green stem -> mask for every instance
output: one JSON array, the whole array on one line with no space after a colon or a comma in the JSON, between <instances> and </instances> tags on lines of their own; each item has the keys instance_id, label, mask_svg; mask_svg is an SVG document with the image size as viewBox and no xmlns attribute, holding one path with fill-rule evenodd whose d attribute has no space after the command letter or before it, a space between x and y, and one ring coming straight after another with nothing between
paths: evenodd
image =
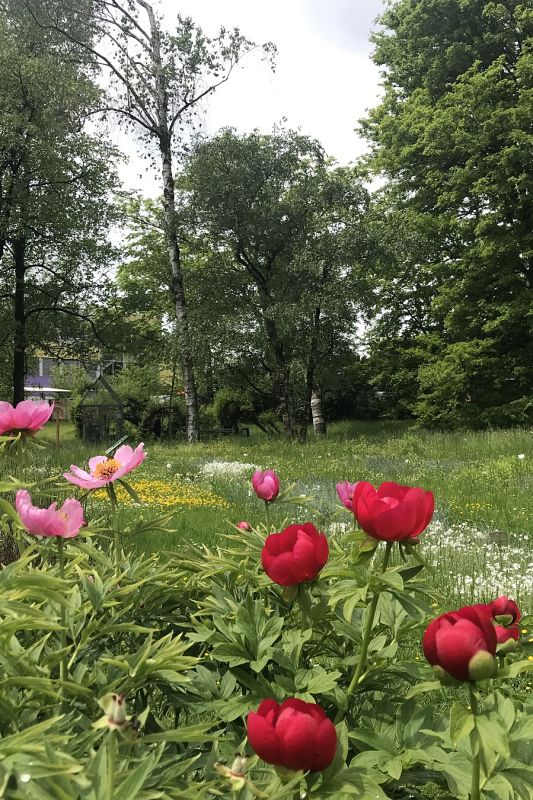
<instances>
[{"instance_id":1,"label":"green stem","mask_svg":"<svg viewBox=\"0 0 533 800\"><path fill-rule=\"evenodd\" d=\"M65 703L65 692L64 683L68 678L68 659L66 649L66 611L64 603L60 604L60 625L61 623L60 636L61 657L60 664L60 680L62 684L61 689L61 703L63 707ZM64 539L60 536L57 537L58 552L59 572L61 580L65 581Z\"/></svg>"},{"instance_id":2,"label":"green stem","mask_svg":"<svg viewBox=\"0 0 533 800\"><path fill-rule=\"evenodd\" d=\"M363 636L362 644L356 669L346 693L347 705L352 696L364 670L366 665L368 648L370 641L375 614L380 594L380 590L376 590L370 605L367 610L367 616ZM384 555L381 569L381 573L385 572L388 566L393 545L393 542L387 542ZM344 713L339 710L335 722L338 723L343 719Z\"/></svg>"},{"instance_id":3,"label":"green stem","mask_svg":"<svg viewBox=\"0 0 533 800\"><path fill-rule=\"evenodd\" d=\"M270 533L270 517L269 502L265 500L264 503L265 503L266 525L266 530L268 536Z\"/></svg>"},{"instance_id":4,"label":"green stem","mask_svg":"<svg viewBox=\"0 0 533 800\"><path fill-rule=\"evenodd\" d=\"M470 800L480 800L480 760L479 745L477 741L477 733L475 728L471 735L472 759L472 779L470 796ZM474 689L471 683L469 683L470 702L472 713L475 719L478 712L478 704ZM476 750L476 744L477 746L477 753Z\"/></svg>"},{"instance_id":5,"label":"green stem","mask_svg":"<svg viewBox=\"0 0 533 800\"><path fill-rule=\"evenodd\" d=\"M112 729L109 734L107 753L107 777L106 800L113 800L114 795L115 769L116 741L116 737L115 733Z\"/></svg>"},{"instance_id":6,"label":"green stem","mask_svg":"<svg viewBox=\"0 0 533 800\"><path fill-rule=\"evenodd\" d=\"M106 487L110 501L112 512L112 527L114 534L114 555L115 571L118 576L119 570L121 558L121 540L120 531L117 524L117 510L118 502L116 493L112 483L108 483Z\"/></svg>"}]
</instances>

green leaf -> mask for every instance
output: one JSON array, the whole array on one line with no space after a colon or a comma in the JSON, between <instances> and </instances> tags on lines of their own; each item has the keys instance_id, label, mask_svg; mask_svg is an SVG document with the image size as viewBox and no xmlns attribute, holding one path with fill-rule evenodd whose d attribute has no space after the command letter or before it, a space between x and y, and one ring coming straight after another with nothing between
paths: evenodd
<instances>
[{"instance_id":1,"label":"green leaf","mask_svg":"<svg viewBox=\"0 0 533 800\"><path fill-rule=\"evenodd\" d=\"M475 719L475 726L479 736L480 747L496 752L504 758L508 758L510 754L509 742L506 732L498 718L494 715L479 714Z\"/></svg>"},{"instance_id":2,"label":"green leaf","mask_svg":"<svg viewBox=\"0 0 533 800\"><path fill-rule=\"evenodd\" d=\"M142 759L140 763L113 792L113 800L133 800L137 797L153 768L157 758L156 754L153 753ZM163 752L160 748L159 755Z\"/></svg>"},{"instance_id":3,"label":"green leaf","mask_svg":"<svg viewBox=\"0 0 533 800\"><path fill-rule=\"evenodd\" d=\"M424 681L412 687L408 691L405 696L405 699L409 699L419 694L431 691L436 691L442 689L442 684L438 681Z\"/></svg>"},{"instance_id":4,"label":"green leaf","mask_svg":"<svg viewBox=\"0 0 533 800\"><path fill-rule=\"evenodd\" d=\"M149 734L143 737L143 743L157 743L161 742L172 743L200 743L217 740L220 734L219 732L208 734L206 733L218 723L211 722L177 728L177 729L165 731L160 733Z\"/></svg>"},{"instance_id":5,"label":"green leaf","mask_svg":"<svg viewBox=\"0 0 533 800\"><path fill-rule=\"evenodd\" d=\"M496 677L496 679L512 677L516 677L524 672L533 671L533 661L518 661L498 670Z\"/></svg>"},{"instance_id":6,"label":"green leaf","mask_svg":"<svg viewBox=\"0 0 533 800\"><path fill-rule=\"evenodd\" d=\"M455 745L463 738L469 735L474 728L475 723L473 713L463 703L456 701L452 706L450 712L450 738L453 745Z\"/></svg>"},{"instance_id":7,"label":"green leaf","mask_svg":"<svg viewBox=\"0 0 533 800\"><path fill-rule=\"evenodd\" d=\"M10 503L5 500L0 498L0 511L10 519L19 529L23 527L21 523L20 519L14 507Z\"/></svg>"}]
</instances>

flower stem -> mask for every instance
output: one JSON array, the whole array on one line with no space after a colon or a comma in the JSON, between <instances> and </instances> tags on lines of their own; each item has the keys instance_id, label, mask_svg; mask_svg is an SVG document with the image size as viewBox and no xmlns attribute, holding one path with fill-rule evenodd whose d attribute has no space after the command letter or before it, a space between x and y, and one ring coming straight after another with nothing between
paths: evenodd
<instances>
[{"instance_id":1,"label":"flower stem","mask_svg":"<svg viewBox=\"0 0 533 800\"><path fill-rule=\"evenodd\" d=\"M68 659L66 651L66 611L64 603L60 604L60 620L61 628L59 633L60 637L61 656L60 665L60 680L62 684L61 689L61 703L64 707L65 699L65 692L64 683L68 678ZM64 549L64 541L62 537L57 536L59 572L61 578L64 582L65 576Z\"/></svg>"},{"instance_id":2,"label":"flower stem","mask_svg":"<svg viewBox=\"0 0 533 800\"><path fill-rule=\"evenodd\" d=\"M375 591L373 598L370 605L367 610L367 616L363 636L363 640L356 669L346 693L346 699L348 703L355 690L366 665L367 655L376 610L380 594L380 591ZM393 545L393 542L387 542L384 555L381 569L381 573L385 572L388 566ZM344 713L340 709L334 722L339 723L344 718Z\"/></svg>"},{"instance_id":3,"label":"flower stem","mask_svg":"<svg viewBox=\"0 0 533 800\"><path fill-rule=\"evenodd\" d=\"M266 522L266 530L268 536L270 533L270 517L269 502L265 500L264 502L265 506Z\"/></svg>"},{"instance_id":4,"label":"flower stem","mask_svg":"<svg viewBox=\"0 0 533 800\"><path fill-rule=\"evenodd\" d=\"M107 759L107 777L106 800L113 800L114 794L115 765L116 745L116 738L115 731L111 730L108 738Z\"/></svg>"},{"instance_id":5,"label":"flower stem","mask_svg":"<svg viewBox=\"0 0 533 800\"><path fill-rule=\"evenodd\" d=\"M477 741L477 734L474 728L471 735L472 759L472 779L470 796L470 800L480 800L480 760L479 745ZM478 704L474 689L471 683L469 684L470 703L472 712L474 719L478 712Z\"/></svg>"},{"instance_id":6,"label":"flower stem","mask_svg":"<svg viewBox=\"0 0 533 800\"><path fill-rule=\"evenodd\" d=\"M118 502L116 493L112 483L108 483L106 487L110 501L112 512L112 526L114 534L114 552L115 571L118 576L121 557L121 542L120 531L117 524L117 508Z\"/></svg>"}]
</instances>

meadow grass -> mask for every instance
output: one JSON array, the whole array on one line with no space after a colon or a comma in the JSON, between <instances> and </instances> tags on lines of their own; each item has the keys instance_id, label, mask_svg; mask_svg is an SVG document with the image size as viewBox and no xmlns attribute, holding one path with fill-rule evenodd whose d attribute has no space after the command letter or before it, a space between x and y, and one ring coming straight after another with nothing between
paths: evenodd
<instances>
[{"instance_id":1,"label":"meadow grass","mask_svg":"<svg viewBox=\"0 0 533 800\"><path fill-rule=\"evenodd\" d=\"M238 521L245 518L253 524L264 521L264 507L251 492L250 479L254 467L275 469L281 477L282 489L293 483L293 494L312 496L312 510L285 504L272 504L271 521L278 530L286 523L311 519L324 528L332 524L351 525L352 517L339 506L334 486L340 480L367 480L376 484L388 479L434 491L437 511L431 528L422 540L421 551L435 567L431 581L447 598L472 602L507 592L530 601L533 596L533 574L530 551L533 540L533 437L530 429L440 433L417 430L407 423L383 422L374 423L346 422L331 425L326 438L298 445L279 437L269 438L252 428L250 438L236 437L208 441L192 446L182 443L147 443L149 458L129 477L146 507L141 513L171 514L168 533L161 532L131 538L131 546L140 551L178 551L191 542L213 545ZM72 462L81 466L103 447L85 445L75 438L71 425L62 426L60 450L54 447L55 428L52 424L41 435L47 447L36 451L27 469L28 477L62 473ZM119 517L125 528L132 524L140 513L127 496ZM105 496L88 501L88 516L102 516L108 512Z\"/></svg>"}]
</instances>

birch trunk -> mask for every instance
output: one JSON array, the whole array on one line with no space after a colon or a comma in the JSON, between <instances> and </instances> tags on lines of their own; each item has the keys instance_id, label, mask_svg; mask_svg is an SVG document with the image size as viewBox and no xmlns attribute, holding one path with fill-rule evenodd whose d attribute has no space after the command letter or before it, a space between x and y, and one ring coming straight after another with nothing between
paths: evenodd
<instances>
[{"instance_id":1,"label":"birch trunk","mask_svg":"<svg viewBox=\"0 0 533 800\"><path fill-rule=\"evenodd\" d=\"M152 8L148 3L142 2L149 19L151 38L151 53L157 96L157 122L163 184L163 195L166 243L172 279L171 290L176 313L179 357L185 397L186 415L186 433L189 444L197 441L199 437L198 401L194 373L190 333L180 251L177 234L174 181L168 111L168 98L161 56L160 31Z\"/></svg>"},{"instance_id":2,"label":"birch trunk","mask_svg":"<svg viewBox=\"0 0 533 800\"><path fill-rule=\"evenodd\" d=\"M322 399L319 391L317 387L314 387L311 396L311 412L314 432L316 436L323 436L326 432L326 424L322 409Z\"/></svg>"}]
</instances>

